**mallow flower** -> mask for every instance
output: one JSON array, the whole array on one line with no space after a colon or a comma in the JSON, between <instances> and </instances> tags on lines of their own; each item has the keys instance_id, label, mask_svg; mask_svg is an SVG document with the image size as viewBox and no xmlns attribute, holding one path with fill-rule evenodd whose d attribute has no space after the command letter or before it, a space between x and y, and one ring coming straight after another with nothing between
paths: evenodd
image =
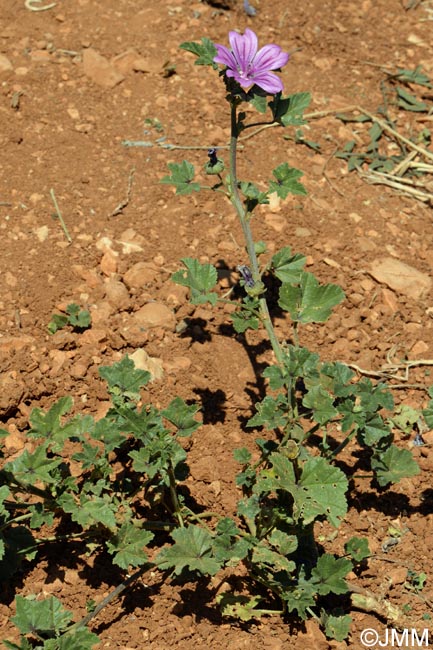
<instances>
[{"instance_id":1,"label":"mallow flower","mask_svg":"<svg viewBox=\"0 0 433 650\"><path fill-rule=\"evenodd\" d=\"M217 55L213 60L226 66L225 76L234 78L245 90L255 84L269 94L274 94L283 90L283 85L279 77L272 71L281 68L288 62L289 54L285 52L278 46L274 44L265 45L258 52L258 40L256 34L247 27L243 35L233 31L229 31L229 39L231 50L220 44L215 44Z\"/></svg>"}]
</instances>

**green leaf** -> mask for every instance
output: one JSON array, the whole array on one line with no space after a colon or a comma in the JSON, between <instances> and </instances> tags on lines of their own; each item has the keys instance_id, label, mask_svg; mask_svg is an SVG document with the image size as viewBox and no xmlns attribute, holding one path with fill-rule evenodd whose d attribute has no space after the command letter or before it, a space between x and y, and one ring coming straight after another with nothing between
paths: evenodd
<instances>
[{"instance_id":1,"label":"green leaf","mask_svg":"<svg viewBox=\"0 0 433 650\"><path fill-rule=\"evenodd\" d=\"M396 90L398 99L398 106L403 109L408 111L417 112L429 112L429 105L426 103L418 100L417 97L408 92L404 89L399 86Z\"/></svg>"},{"instance_id":2,"label":"green leaf","mask_svg":"<svg viewBox=\"0 0 433 650\"><path fill-rule=\"evenodd\" d=\"M110 366L101 366L99 369L99 374L108 384L108 389L111 395L128 397L126 398L136 401L140 400L140 388L146 386L151 377L149 372L135 368L135 363L126 355L120 361Z\"/></svg>"},{"instance_id":3,"label":"green leaf","mask_svg":"<svg viewBox=\"0 0 433 650\"><path fill-rule=\"evenodd\" d=\"M281 97L281 93L277 93L274 98L269 104L273 114L273 120L280 123L284 126L299 126L305 124L306 122L303 117L303 113L309 105L311 101L311 94L307 92L302 92L300 93L295 93L285 98Z\"/></svg>"},{"instance_id":4,"label":"green leaf","mask_svg":"<svg viewBox=\"0 0 433 650\"><path fill-rule=\"evenodd\" d=\"M12 617L12 621L18 628L22 634L36 634L39 636L46 636L57 635L67 628L72 618L72 613L62 607L61 601L55 597L51 596L43 600L36 600L32 596L24 598L18 595L15 600L16 604L16 615Z\"/></svg>"},{"instance_id":5,"label":"green leaf","mask_svg":"<svg viewBox=\"0 0 433 650\"><path fill-rule=\"evenodd\" d=\"M345 578L352 569L352 564L349 559L341 558L336 558L332 555L325 553L318 558L317 565L312 570L312 578L317 587L318 594L322 595L326 595L330 593L341 594L348 592L348 587Z\"/></svg>"},{"instance_id":6,"label":"green leaf","mask_svg":"<svg viewBox=\"0 0 433 650\"><path fill-rule=\"evenodd\" d=\"M48 412L45 412L38 408L34 408L31 413L29 418L31 426L29 434L30 437L42 438L55 438L57 435L62 433L62 428L60 418L70 411L73 405L73 399L69 396L67 397L62 397L50 408Z\"/></svg>"},{"instance_id":7,"label":"green leaf","mask_svg":"<svg viewBox=\"0 0 433 650\"><path fill-rule=\"evenodd\" d=\"M274 529L268 538L269 543L273 546L277 548L282 555L286 556L290 555L296 551L298 547L298 538L294 535L290 535L278 529Z\"/></svg>"},{"instance_id":8,"label":"green leaf","mask_svg":"<svg viewBox=\"0 0 433 650\"><path fill-rule=\"evenodd\" d=\"M112 501L109 495L101 496L81 494L79 502L77 502L73 495L69 493L65 493L59 497L58 502L65 512L70 513L72 520L80 524L85 530L97 524L101 524L112 530L116 529L116 520L115 515L118 509L117 505Z\"/></svg>"},{"instance_id":9,"label":"green leaf","mask_svg":"<svg viewBox=\"0 0 433 650\"><path fill-rule=\"evenodd\" d=\"M244 465L249 463L252 457L251 453L250 452L247 448L243 447L244 448L239 448L234 450L233 452L233 456L235 460L239 463Z\"/></svg>"},{"instance_id":10,"label":"green leaf","mask_svg":"<svg viewBox=\"0 0 433 650\"><path fill-rule=\"evenodd\" d=\"M223 616L229 616L247 622L255 618L260 618L261 613L260 610L256 611L255 608L261 601L261 596L251 596L235 595L231 593L223 593L218 595L216 599L221 609Z\"/></svg>"},{"instance_id":11,"label":"green leaf","mask_svg":"<svg viewBox=\"0 0 433 650\"><path fill-rule=\"evenodd\" d=\"M404 434L409 435L411 434L414 428L420 417L420 411L408 405L402 404L397 407L392 415L389 419L390 423L404 433Z\"/></svg>"},{"instance_id":12,"label":"green leaf","mask_svg":"<svg viewBox=\"0 0 433 650\"><path fill-rule=\"evenodd\" d=\"M390 483L396 483L405 477L411 477L419 474L420 469L409 450L399 448L393 444L385 451L381 453L376 451L371 460L371 466L376 475L377 480L380 486L384 486Z\"/></svg>"},{"instance_id":13,"label":"green leaf","mask_svg":"<svg viewBox=\"0 0 433 650\"><path fill-rule=\"evenodd\" d=\"M249 427L265 426L269 430L282 428L288 423L288 412L287 400L285 396L280 394L275 397L267 396L261 401L254 405L258 413L248 420L247 425Z\"/></svg>"},{"instance_id":14,"label":"green leaf","mask_svg":"<svg viewBox=\"0 0 433 650\"><path fill-rule=\"evenodd\" d=\"M278 552L274 551L266 546L264 542L259 545L255 546L252 551L251 562L255 564L265 566L269 571L269 568L273 572L283 571L289 573L295 572L296 566L294 561L288 559Z\"/></svg>"},{"instance_id":15,"label":"green leaf","mask_svg":"<svg viewBox=\"0 0 433 650\"><path fill-rule=\"evenodd\" d=\"M171 402L167 408L160 413L178 429L177 434L180 437L188 437L197 429L202 425L194 419L195 414L199 411L199 407L196 405L188 405L179 397L175 397Z\"/></svg>"},{"instance_id":16,"label":"green leaf","mask_svg":"<svg viewBox=\"0 0 433 650\"><path fill-rule=\"evenodd\" d=\"M174 185L176 188L176 194L184 195L188 195L195 191L200 191L200 184L193 181L195 174L194 165L185 160L181 163L168 163L167 165L172 174L162 178L160 183Z\"/></svg>"},{"instance_id":17,"label":"green leaf","mask_svg":"<svg viewBox=\"0 0 433 650\"><path fill-rule=\"evenodd\" d=\"M106 542L107 550L113 557L113 563L119 566L123 569L128 569L129 566L139 567L148 562L148 557L144 549L155 536L150 531L144 530L137 527L131 523L124 523L117 533Z\"/></svg>"},{"instance_id":18,"label":"green leaf","mask_svg":"<svg viewBox=\"0 0 433 650\"><path fill-rule=\"evenodd\" d=\"M303 569L301 569L297 584L285 589L280 596L286 601L288 612L297 611L302 620L308 618L307 609L315 606L316 587L313 581L305 579L305 573Z\"/></svg>"},{"instance_id":19,"label":"green leaf","mask_svg":"<svg viewBox=\"0 0 433 650\"><path fill-rule=\"evenodd\" d=\"M100 643L100 638L95 634L86 628L73 629L70 633L66 633L54 641L55 645L53 650L93 650L96 643ZM43 650L50 650L50 648L45 645Z\"/></svg>"},{"instance_id":20,"label":"green leaf","mask_svg":"<svg viewBox=\"0 0 433 650\"><path fill-rule=\"evenodd\" d=\"M308 390L301 403L307 408L312 410L314 420L322 425L328 422L333 418L338 415L338 411L333 405L333 398L329 393L320 386L314 386Z\"/></svg>"},{"instance_id":21,"label":"green leaf","mask_svg":"<svg viewBox=\"0 0 433 650\"><path fill-rule=\"evenodd\" d=\"M43 443L32 454L26 449L20 456L13 461L8 463L4 467L5 471L9 472L21 483L25 485L34 485L40 482L47 484L47 485L57 483L58 478L55 474L54 470L63 462L63 458L49 458L47 454L48 443Z\"/></svg>"},{"instance_id":22,"label":"green leaf","mask_svg":"<svg viewBox=\"0 0 433 650\"><path fill-rule=\"evenodd\" d=\"M204 529L198 526L188 526L188 527L176 529L171 535L175 542L171 547L163 548L156 559L156 563L161 570L173 569L176 574L180 575L184 569L188 568L192 571L196 571L204 575L215 575L222 565L212 557L212 549L213 539L211 534Z\"/></svg>"},{"instance_id":23,"label":"green leaf","mask_svg":"<svg viewBox=\"0 0 433 650\"><path fill-rule=\"evenodd\" d=\"M208 302L215 306L218 297L217 294L210 291L217 285L217 269L212 265L207 263L203 264L192 258L181 258L186 270L177 271L172 276L172 280L176 283L190 288L191 294L191 302L194 304L202 304Z\"/></svg>"},{"instance_id":24,"label":"green leaf","mask_svg":"<svg viewBox=\"0 0 433 650\"><path fill-rule=\"evenodd\" d=\"M331 465L325 458L317 457L308 459L303 466L300 480L297 482L292 462L281 453L272 453L269 458L271 469L262 470L253 489L255 493L285 490L293 496L293 515L296 520L301 521L306 525L312 522L320 516L325 516L333 526L337 527L347 511L347 503L345 495L348 488L348 482L346 477L340 469Z\"/></svg>"},{"instance_id":25,"label":"green leaf","mask_svg":"<svg viewBox=\"0 0 433 650\"><path fill-rule=\"evenodd\" d=\"M68 323L68 316L61 314L53 314L49 323L47 327L48 331L52 334L54 334L59 330L66 326Z\"/></svg>"},{"instance_id":26,"label":"green leaf","mask_svg":"<svg viewBox=\"0 0 433 650\"><path fill-rule=\"evenodd\" d=\"M252 212L255 207L260 204L268 204L269 202L268 192L266 191L262 192L254 183L250 182L245 182L240 182L240 187L241 191L246 199L246 208L248 212Z\"/></svg>"},{"instance_id":27,"label":"green leaf","mask_svg":"<svg viewBox=\"0 0 433 650\"><path fill-rule=\"evenodd\" d=\"M68 315L68 321L71 326L78 329L85 329L89 327L91 323L91 313L87 310L81 310L79 306L74 303L72 303L67 306L66 311Z\"/></svg>"},{"instance_id":28,"label":"green leaf","mask_svg":"<svg viewBox=\"0 0 433 650\"><path fill-rule=\"evenodd\" d=\"M269 186L269 192L276 192L279 197L283 199L286 199L289 193L296 195L306 195L307 193L303 185L298 180L303 174L303 172L289 166L288 163L283 163L273 170L273 174L277 181L270 181Z\"/></svg>"},{"instance_id":29,"label":"green leaf","mask_svg":"<svg viewBox=\"0 0 433 650\"><path fill-rule=\"evenodd\" d=\"M211 40L205 37L201 39L201 43L191 42L184 42L179 47L184 50L193 53L198 57L194 65L210 65L216 70L218 66L213 60L217 55L217 49Z\"/></svg>"},{"instance_id":30,"label":"green leaf","mask_svg":"<svg viewBox=\"0 0 433 650\"><path fill-rule=\"evenodd\" d=\"M368 539L354 536L347 541L344 546L345 552L351 556L355 562L360 562L371 555L368 543Z\"/></svg>"},{"instance_id":31,"label":"green leaf","mask_svg":"<svg viewBox=\"0 0 433 650\"><path fill-rule=\"evenodd\" d=\"M258 297L251 297L249 294L243 297L241 309L239 311L235 312L230 315L235 331L239 333L242 333L249 329L257 330L259 326L259 320L258 316L259 310L259 301ZM247 289L249 288L245 286L244 280L241 280L241 284Z\"/></svg>"},{"instance_id":32,"label":"green leaf","mask_svg":"<svg viewBox=\"0 0 433 650\"><path fill-rule=\"evenodd\" d=\"M291 317L294 321L302 323L325 322L329 317L334 307L345 299L345 294L339 286L333 284L319 285L318 281L313 274L302 272L300 285L296 286L287 283L283 283L279 291L279 299L278 303L281 308L289 312Z\"/></svg>"},{"instance_id":33,"label":"green leaf","mask_svg":"<svg viewBox=\"0 0 433 650\"><path fill-rule=\"evenodd\" d=\"M306 257L299 253L292 255L291 249L288 245L273 255L271 262L273 271L276 277L282 282L293 283L297 283L300 281L301 273L302 272L306 262Z\"/></svg>"},{"instance_id":34,"label":"green leaf","mask_svg":"<svg viewBox=\"0 0 433 650\"><path fill-rule=\"evenodd\" d=\"M330 615L325 617L325 633L328 638L333 639L339 642L343 641L349 636L352 619L349 615L345 615L339 616Z\"/></svg>"},{"instance_id":35,"label":"green leaf","mask_svg":"<svg viewBox=\"0 0 433 650\"><path fill-rule=\"evenodd\" d=\"M257 111L263 114L266 113L267 107L268 106L267 101L267 97L259 92L254 92L254 89L253 92L248 93L248 97L249 97L248 101L255 107ZM256 89L257 91L257 86Z\"/></svg>"},{"instance_id":36,"label":"green leaf","mask_svg":"<svg viewBox=\"0 0 433 650\"><path fill-rule=\"evenodd\" d=\"M420 85L429 88L433 87L431 83L429 78L422 71L422 66L420 65L413 70L403 69L399 68L395 77L399 80L407 83Z\"/></svg>"}]
</instances>

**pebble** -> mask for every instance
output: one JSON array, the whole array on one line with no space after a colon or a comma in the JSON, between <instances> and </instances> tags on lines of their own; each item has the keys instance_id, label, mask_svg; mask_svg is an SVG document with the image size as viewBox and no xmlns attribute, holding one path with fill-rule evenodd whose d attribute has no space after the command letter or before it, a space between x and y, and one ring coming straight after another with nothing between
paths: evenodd
<instances>
[{"instance_id":1,"label":"pebble","mask_svg":"<svg viewBox=\"0 0 433 650\"><path fill-rule=\"evenodd\" d=\"M149 302L142 307L137 311L133 315L134 322L142 327L147 328L161 327L169 330L174 331L176 323L175 316L171 309L162 303L154 302Z\"/></svg>"},{"instance_id":2,"label":"pebble","mask_svg":"<svg viewBox=\"0 0 433 650\"><path fill-rule=\"evenodd\" d=\"M432 280L428 275L396 259L388 257L383 259L374 261L371 265L371 275L379 282L385 284L390 288L411 298L418 300L425 296L430 291L432 284Z\"/></svg>"},{"instance_id":3,"label":"pebble","mask_svg":"<svg viewBox=\"0 0 433 650\"><path fill-rule=\"evenodd\" d=\"M106 276L110 276L113 274L117 273L118 264L118 260L119 254L115 251L111 249L107 249L104 254L101 260L100 265L101 270Z\"/></svg>"},{"instance_id":4,"label":"pebble","mask_svg":"<svg viewBox=\"0 0 433 650\"><path fill-rule=\"evenodd\" d=\"M120 74L125 75L131 72L135 69L134 65L139 57L138 53L133 49L129 49L117 55L111 59L111 64Z\"/></svg>"},{"instance_id":5,"label":"pebble","mask_svg":"<svg viewBox=\"0 0 433 650\"><path fill-rule=\"evenodd\" d=\"M129 293L125 285L119 280L113 277L111 277L106 279L105 284L105 294L108 301L119 310L123 310L127 309L130 305L130 300Z\"/></svg>"},{"instance_id":6,"label":"pebble","mask_svg":"<svg viewBox=\"0 0 433 650\"><path fill-rule=\"evenodd\" d=\"M159 274L159 270L154 264L145 262L138 262L131 267L123 276L123 280L128 289L139 289L144 287L149 284L154 283Z\"/></svg>"},{"instance_id":7,"label":"pebble","mask_svg":"<svg viewBox=\"0 0 433 650\"><path fill-rule=\"evenodd\" d=\"M129 356L134 362L135 367L142 370L148 371L151 375L153 380L162 378L164 372L161 359L154 357L150 357L146 351L142 347L136 350Z\"/></svg>"},{"instance_id":8,"label":"pebble","mask_svg":"<svg viewBox=\"0 0 433 650\"><path fill-rule=\"evenodd\" d=\"M113 88L118 84L123 81L125 77L111 64L109 60L92 48L88 48L83 50L83 70L86 76L90 78L93 82L102 87L109 88Z\"/></svg>"},{"instance_id":9,"label":"pebble","mask_svg":"<svg viewBox=\"0 0 433 650\"><path fill-rule=\"evenodd\" d=\"M277 214L265 214L265 223L275 231L279 233L285 229L287 225L287 217L283 215Z\"/></svg>"},{"instance_id":10,"label":"pebble","mask_svg":"<svg viewBox=\"0 0 433 650\"><path fill-rule=\"evenodd\" d=\"M0 55L0 74L3 75L4 73L8 73L12 71L13 69L12 63L10 61L5 55L1 54Z\"/></svg>"},{"instance_id":11,"label":"pebble","mask_svg":"<svg viewBox=\"0 0 433 650\"><path fill-rule=\"evenodd\" d=\"M106 301L102 301L95 304L90 307L90 312L92 320L92 326L108 323L109 319L113 314L115 310L114 306L110 302Z\"/></svg>"}]
</instances>

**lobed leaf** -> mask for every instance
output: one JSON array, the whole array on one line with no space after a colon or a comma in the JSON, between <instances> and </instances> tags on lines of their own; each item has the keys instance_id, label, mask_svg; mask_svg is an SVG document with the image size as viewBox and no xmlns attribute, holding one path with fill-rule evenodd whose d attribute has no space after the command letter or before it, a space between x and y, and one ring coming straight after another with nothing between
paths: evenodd
<instances>
[{"instance_id":1,"label":"lobed leaf","mask_svg":"<svg viewBox=\"0 0 433 650\"><path fill-rule=\"evenodd\" d=\"M321 322L325 322L329 317L333 308L343 300L345 295L340 287L333 284L319 285L318 281L313 274L302 272L300 284L298 286L291 284L283 283L279 291L279 298L278 303L281 308L289 312L292 319L296 322L304 323Z\"/></svg>"},{"instance_id":2,"label":"lobed leaf","mask_svg":"<svg viewBox=\"0 0 433 650\"><path fill-rule=\"evenodd\" d=\"M200 185L193 181L195 174L194 165L185 160L181 163L168 163L168 167L172 174L162 178L160 183L174 185L176 189L176 194L183 195L188 195L195 191L200 191Z\"/></svg>"},{"instance_id":3,"label":"lobed leaf","mask_svg":"<svg viewBox=\"0 0 433 650\"><path fill-rule=\"evenodd\" d=\"M217 270L212 264L202 264L195 259L191 258L183 258L182 261L187 270L176 271L172 276L172 280L178 284L189 287L191 294L191 302L194 304L201 304L208 302L215 306L218 297L217 294L210 291L217 285Z\"/></svg>"},{"instance_id":4,"label":"lobed leaf","mask_svg":"<svg viewBox=\"0 0 433 650\"><path fill-rule=\"evenodd\" d=\"M384 486L390 483L397 483L402 478L415 476L419 474L420 469L409 450L405 449L399 449L396 445L392 444L383 452L376 451L371 460L371 466L376 475L377 480L380 486Z\"/></svg>"},{"instance_id":5,"label":"lobed leaf","mask_svg":"<svg viewBox=\"0 0 433 650\"><path fill-rule=\"evenodd\" d=\"M289 193L295 195L306 195L307 193L303 185L298 180L303 174L303 172L289 166L288 163L283 163L273 170L273 174L276 180L275 181L271 180L269 184L269 192L276 192L279 197L283 199L286 199Z\"/></svg>"},{"instance_id":6,"label":"lobed leaf","mask_svg":"<svg viewBox=\"0 0 433 650\"><path fill-rule=\"evenodd\" d=\"M193 53L198 57L194 65L210 65L216 70L218 66L213 60L217 55L217 49L211 40L205 37L201 39L201 43L191 42L184 42L179 47L184 50Z\"/></svg>"},{"instance_id":7,"label":"lobed leaf","mask_svg":"<svg viewBox=\"0 0 433 650\"><path fill-rule=\"evenodd\" d=\"M161 570L173 569L176 575L180 575L187 568L191 571L196 571L204 575L215 575L222 565L213 556L212 550L213 546L213 539L211 534L206 530L198 526L190 526L177 529L170 534L175 542L172 546L163 548L157 557L156 563Z\"/></svg>"}]
</instances>

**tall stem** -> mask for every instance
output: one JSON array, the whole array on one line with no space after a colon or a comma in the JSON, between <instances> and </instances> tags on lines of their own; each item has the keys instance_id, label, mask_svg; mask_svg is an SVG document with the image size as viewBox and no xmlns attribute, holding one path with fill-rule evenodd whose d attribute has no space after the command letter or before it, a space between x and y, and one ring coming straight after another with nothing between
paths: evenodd
<instances>
[{"instance_id":1,"label":"tall stem","mask_svg":"<svg viewBox=\"0 0 433 650\"><path fill-rule=\"evenodd\" d=\"M230 183L231 201L238 215L242 228L250 261L253 279L256 282L260 281L261 277L250 224L250 215L244 208L239 192L237 174L237 144L239 133L237 118L237 106L236 101L231 101L231 127L230 150ZM265 297L260 297L260 317L266 330L276 358L279 365L283 367L283 353L279 342L277 338L269 312L268 306Z\"/></svg>"}]
</instances>

